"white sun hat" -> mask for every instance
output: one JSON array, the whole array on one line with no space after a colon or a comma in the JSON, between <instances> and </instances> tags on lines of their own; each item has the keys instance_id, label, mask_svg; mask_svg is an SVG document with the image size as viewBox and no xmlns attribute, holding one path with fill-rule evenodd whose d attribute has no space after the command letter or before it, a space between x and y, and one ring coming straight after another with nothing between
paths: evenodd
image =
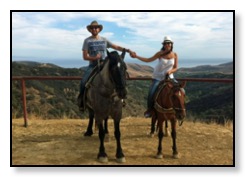
<instances>
[{"instance_id":1,"label":"white sun hat","mask_svg":"<svg viewBox=\"0 0 245 177\"><path fill-rule=\"evenodd\" d=\"M173 43L172 39L168 36L165 36L163 41L162 44L166 43L164 42L169 42Z\"/></svg>"}]
</instances>

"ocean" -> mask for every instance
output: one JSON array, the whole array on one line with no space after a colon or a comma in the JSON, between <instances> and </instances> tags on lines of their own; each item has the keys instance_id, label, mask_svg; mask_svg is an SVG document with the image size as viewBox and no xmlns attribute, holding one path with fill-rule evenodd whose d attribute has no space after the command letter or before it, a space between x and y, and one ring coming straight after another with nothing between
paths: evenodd
<instances>
[{"instance_id":1,"label":"ocean","mask_svg":"<svg viewBox=\"0 0 245 177\"><path fill-rule=\"evenodd\" d=\"M31 61L43 63L51 63L57 65L61 67L68 68L78 68L89 65L88 64L88 61L85 61L81 59L36 59L38 58L33 59L29 58L25 60L24 58L18 59L19 58L14 58L13 61ZM231 62L234 60L232 59L221 59L215 58L217 59L179 59L179 68L189 68L202 65L217 65L226 63ZM142 65L147 65L153 67L155 67L157 61L152 62L148 63L142 62L137 59L127 58L125 60L126 63L134 63Z\"/></svg>"}]
</instances>

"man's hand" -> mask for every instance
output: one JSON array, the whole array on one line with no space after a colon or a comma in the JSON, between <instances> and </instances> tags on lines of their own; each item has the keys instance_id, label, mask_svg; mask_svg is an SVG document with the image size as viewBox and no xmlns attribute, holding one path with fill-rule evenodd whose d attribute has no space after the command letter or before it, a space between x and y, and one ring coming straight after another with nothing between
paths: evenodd
<instances>
[{"instance_id":1,"label":"man's hand","mask_svg":"<svg viewBox=\"0 0 245 177\"><path fill-rule=\"evenodd\" d=\"M137 56L135 52L131 51L129 53L132 58L136 58L136 56Z\"/></svg>"},{"instance_id":2,"label":"man's hand","mask_svg":"<svg viewBox=\"0 0 245 177\"><path fill-rule=\"evenodd\" d=\"M95 56L95 60L98 60L102 58L100 57L102 57L100 53L99 53Z\"/></svg>"}]
</instances>

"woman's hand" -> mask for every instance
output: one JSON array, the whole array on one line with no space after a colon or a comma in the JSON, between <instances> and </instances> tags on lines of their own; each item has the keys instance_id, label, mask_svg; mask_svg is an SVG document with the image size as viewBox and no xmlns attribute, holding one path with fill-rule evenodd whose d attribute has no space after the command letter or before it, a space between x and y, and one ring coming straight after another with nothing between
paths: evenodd
<instances>
[{"instance_id":1,"label":"woman's hand","mask_svg":"<svg viewBox=\"0 0 245 177\"><path fill-rule=\"evenodd\" d=\"M136 58L136 56L137 56L135 52L131 51L130 50L130 55L132 58Z\"/></svg>"}]
</instances>

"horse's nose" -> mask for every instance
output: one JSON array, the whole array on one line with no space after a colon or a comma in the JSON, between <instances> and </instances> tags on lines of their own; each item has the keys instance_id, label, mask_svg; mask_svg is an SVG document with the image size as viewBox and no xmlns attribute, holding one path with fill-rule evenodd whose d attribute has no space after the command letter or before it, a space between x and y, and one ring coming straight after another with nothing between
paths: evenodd
<instances>
[{"instance_id":1,"label":"horse's nose","mask_svg":"<svg viewBox=\"0 0 245 177\"><path fill-rule=\"evenodd\" d=\"M181 118L184 119L186 116L186 111L184 109L181 114Z\"/></svg>"},{"instance_id":2,"label":"horse's nose","mask_svg":"<svg viewBox=\"0 0 245 177\"><path fill-rule=\"evenodd\" d=\"M119 96L121 99L125 99L126 97L126 93L124 92Z\"/></svg>"},{"instance_id":3,"label":"horse's nose","mask_svg":"<svg viewBox=\"0 0 245 177\"><path fill-rule=\"evenodd\" d=\"M186 110L184 108L183 112L183 116L186 117Z\"/></svg>"},{"instance_id":4,"label":"horse's nose","mask_svg":"<svg viewBox=\"0 0 245 177\"><path fill-rule=\"evenodd\" d=\"M119 98L124 99L125 99L127 94L127 90L126 89L122 89L121 92L120 90L118 94Z\"/></svg>"},{"instance_id":5,"label":"horse's nose","mask_svg":"<svg viewBox=\"0 0 245 177\"><path fill-rule=\"evenodd\" d=\"M184 120L186 117L186 110L184 109L180 110L179 110L175 113L178 113L176 115L179 120Z\"/></svg>"}]
</instances>

